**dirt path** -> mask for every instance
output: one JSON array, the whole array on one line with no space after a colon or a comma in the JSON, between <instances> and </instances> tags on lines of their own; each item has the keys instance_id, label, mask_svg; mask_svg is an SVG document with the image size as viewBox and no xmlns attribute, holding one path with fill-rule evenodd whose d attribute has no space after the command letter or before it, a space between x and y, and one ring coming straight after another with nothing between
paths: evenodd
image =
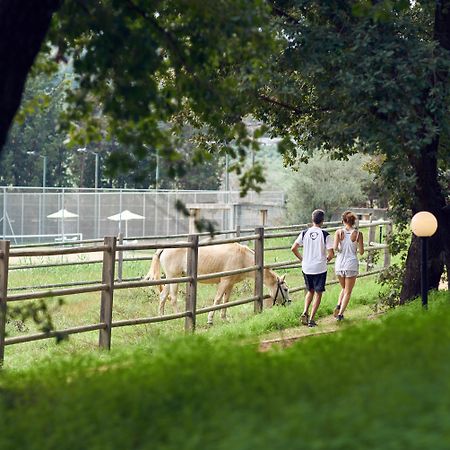
<instances>
[{"instance_id":1,"label":"dirt path","mask_svg":"<svg viewBox=\"0 0 450 450\"><path fill-rule=\"evenodd\" d=\"M362 322L379 318L382 314L374 314L372 310L367 306L361 306L348 311L344 322L337 322L333 316L324 317L317 321L319 326L315 328L310 328L300 325L297 327L282 330L265 335L259 342L259 350L263 352L267 351L273 348L285 348L290 346L301 339L333 333L341 331L351 326L356 326Z\"/></svg>"}]
</instances>

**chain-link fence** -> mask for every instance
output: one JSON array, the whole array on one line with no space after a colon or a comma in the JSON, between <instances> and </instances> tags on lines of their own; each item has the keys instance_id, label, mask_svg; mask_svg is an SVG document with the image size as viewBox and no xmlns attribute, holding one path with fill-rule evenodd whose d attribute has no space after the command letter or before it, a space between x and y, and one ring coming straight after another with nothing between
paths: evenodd
<instances>
[{"instance_id":1,"label":"chain-link fence","mask_svg":"<svg viewBox=\"0 0 450 450\"><path fill-rule=\"evenodd\" d=\"M60 240L94 239L120 232L129 237L182 234L189 232L189 218L176 208L176 202L180 201L202 218L214 221L218 229L234 229L238 226L249 228L262 224L269 226L283 223L285 215L285 197L283 192L263 192L259 194L252 192L242 199L237 192L209 191L154 190L47 188L0 187L0 229L3 239L10 239L14 244L44 242L52 242ZM122 212L126 210L142 218L129 218ZM121 212L120 220L108 219Z\"/></svg>"}]
</instances>

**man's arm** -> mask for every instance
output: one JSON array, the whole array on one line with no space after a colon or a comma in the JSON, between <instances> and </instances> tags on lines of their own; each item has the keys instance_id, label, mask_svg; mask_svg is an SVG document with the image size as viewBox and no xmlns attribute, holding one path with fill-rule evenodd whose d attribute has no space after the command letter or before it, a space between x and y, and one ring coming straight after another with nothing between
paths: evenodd
<instances>
[{"instance_id":1,"label":"man's arm","mask_svg":"<svg viewBox=\"0 0 450 450\"><path fill-rule=\"evenodd\" d=\"M291 248L291 250L297 258L301 261L303 260L302 256L299 251L299 247L300 247L298 243L296 242L295 241Z\"/></svg>"},{"instance_id":2,"label":"man's arm","mask_svg":"<svg viewBox=\"0 0 450 450\"><path fill-rule=\"evenodd\" d=\"M327 262L331 261L331 260L334 256L334 251L332 248L327 250Z\"/></svg>"}]
</instances>

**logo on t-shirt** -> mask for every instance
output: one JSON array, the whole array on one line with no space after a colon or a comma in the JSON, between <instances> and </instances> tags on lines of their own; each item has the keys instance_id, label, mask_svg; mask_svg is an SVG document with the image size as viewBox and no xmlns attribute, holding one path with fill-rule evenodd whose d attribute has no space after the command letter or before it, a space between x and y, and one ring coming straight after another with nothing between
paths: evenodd
<instances>
[{"instance_id":1,"label":"logo on t-shirt","mask_svg":"<svg viewBox=\"0 0 450 450\"><path fill-rule=\"evenodd\" d=\"M313 241L314 240L318 237L318 233L316 232L312 232L310 233L310 237Z\"/></svg>"}]
</instances>

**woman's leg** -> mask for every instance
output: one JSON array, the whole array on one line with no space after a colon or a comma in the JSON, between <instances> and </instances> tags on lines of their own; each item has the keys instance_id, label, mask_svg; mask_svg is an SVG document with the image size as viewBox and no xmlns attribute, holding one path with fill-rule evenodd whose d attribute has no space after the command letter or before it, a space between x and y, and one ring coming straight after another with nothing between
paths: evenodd
<instances>
[{"instance_id":1,"label":"woman's leg","mask_svg":"<svg viewBox=\"0 0 450 450\"><path fill-rule=\"evenodd\" d=\"M354 277L347 277L345 278L345 282L344 293L342 297L342 301L340 305L340 308L339 315L343 315L348 304L350 299L353 288L355 284L357 276Z\"/></svg>"},{"instance_id":2,"label":"woman's leg","mask_svg":"<svg viewBox=\"0 0 450 450\"><path fill-rule=\"evenodd\" d=\"M340 275L338 275L338 279L342 289L339 295L338 302L336 307L333 312L334 317L337 317L338 314L340 314L340 309L342 304L342 300L345 292L345 287L346 283L345 282L346 278Z\"/></svg>"}]
</instances>

